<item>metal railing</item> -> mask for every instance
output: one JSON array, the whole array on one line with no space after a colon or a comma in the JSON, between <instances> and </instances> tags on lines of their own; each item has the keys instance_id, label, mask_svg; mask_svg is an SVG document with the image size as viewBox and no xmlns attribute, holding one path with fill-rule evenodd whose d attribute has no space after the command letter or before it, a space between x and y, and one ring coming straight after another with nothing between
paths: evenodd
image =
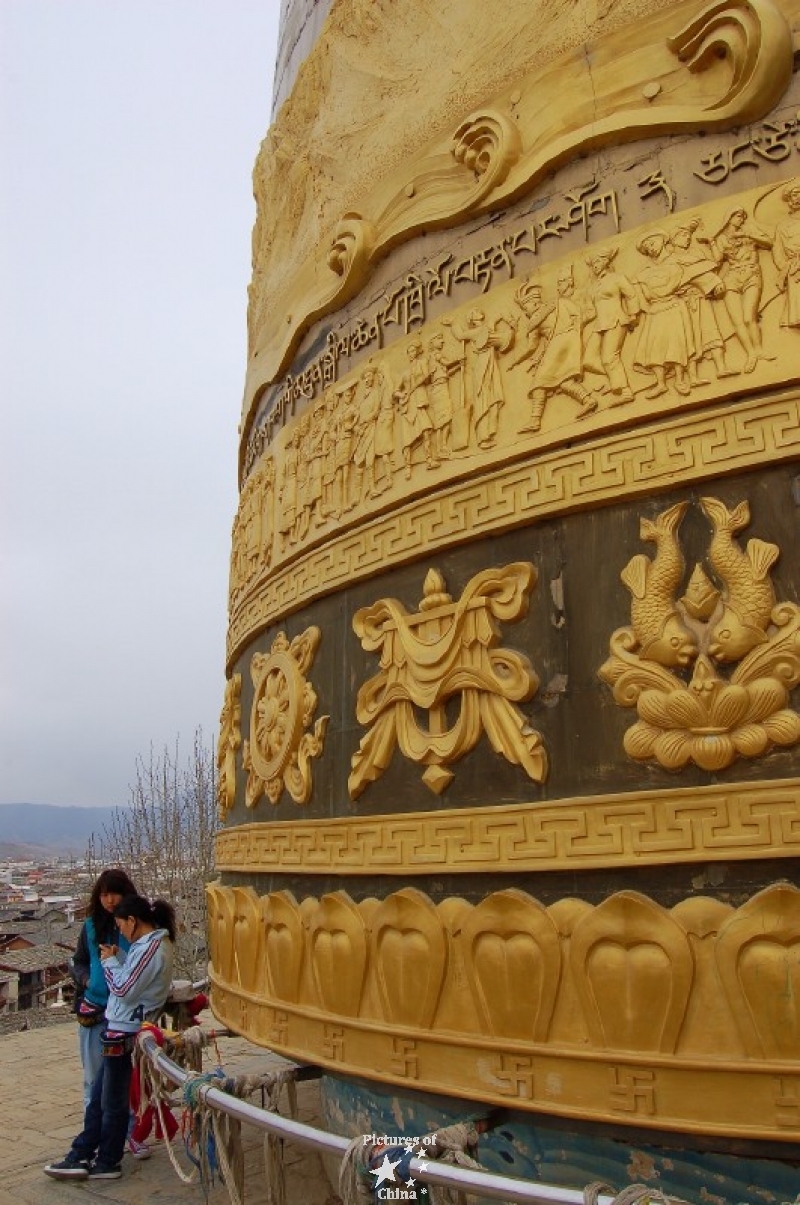
<instances>
[{"instance_id":1,"label":"metal railing","mask_svg":"<svg viewBox=\"0 0 800 1205\"><path fill-rule=\"evenodd\" d=\"M581 1191L525 1181L492 1173L460 1168L425 1160L411 1159L410 1170L415 1179L428 1184L444 1186L477 1196L527 1205L583 1205L584 1196ZM203 1087L202 1098L210 1105L237 1119L279 1136L288 1142L341 1158L347 1150L352 1140L260 1108L213 1087ZM176 1086L181 1087L192 1076L172 1061L159 1047L152 1036L144 1034L138 1040L153 1065ZM612 1205L613 1198L606 1195L599 1198L601 1204Z\"/></svg>"}]
</instances>

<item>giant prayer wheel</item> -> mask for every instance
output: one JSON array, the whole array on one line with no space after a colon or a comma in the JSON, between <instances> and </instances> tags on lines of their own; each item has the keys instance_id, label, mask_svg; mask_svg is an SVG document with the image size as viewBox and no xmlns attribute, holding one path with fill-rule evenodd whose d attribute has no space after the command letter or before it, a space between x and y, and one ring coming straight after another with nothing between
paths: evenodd
<instances>
[{"instance_id":1,"label":"giant prayer wheel","mask_svg":"<svg viewBox=\"0 0 800 1205\"><path fill-rule=\"evenodd\" d=\"M800 724L797 685L800 680L800 423L800 0L408 0L395 4L284 2L274 118L257 157L248 361L240 428L240 501L232 536L227 674L219 747L218 881L209 887L212 1002L218 1019L257 1044L320 1067L326 1122L338 1133L424 1133L452 1120L505 1110L480 1149L487 1167L561 1186L642 1183L699 1203L765 1205L794 1198L800 1183Z\"/></svg>"}]
</instances>

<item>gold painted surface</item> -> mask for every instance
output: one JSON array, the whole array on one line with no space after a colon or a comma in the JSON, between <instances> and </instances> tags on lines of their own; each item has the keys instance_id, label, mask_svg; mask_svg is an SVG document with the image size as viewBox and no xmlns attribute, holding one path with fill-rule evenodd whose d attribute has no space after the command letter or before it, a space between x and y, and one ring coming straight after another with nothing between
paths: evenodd
<instances>
[{"instance_id":1,"label":"gold painted surface","mask_svg":"<svg viewBox=\"0 0 800 1205\"><path fill-rule=\"evenodd\" d=\"M742 501L731 512L719 499L704 497L699 505L713 528L707 558L713 582L700 564L695 565L686 594L678 598L686 568L677 533L689 503L675 504L651 520L642 518L639 537L656 545L653 559L637 553L620 575L631 593L631 627L616 630L611 639L611 656L598 671L620 706L637 708L639 720L625 733L624 744L628 756L676 771L691 761L709 772L724 769L740 757L759 758L775 746L788 747L800 741L800 717L789 706L789 692L800 680L800 609L795 603L777 601L769 572L781 552L775 545L753 537L743 550L735 536L751 522L748 502ZM691 676L687 682L678 675L691 666Z\"/></svg>"},{"instance_id":2,"label":"gold painted surface","mask_svg":"<svg viewBox=\"0 0 800 1205\"><path fill-rule=\"evenodd\" d=\"M564 9L554 8L538 38L511 35L523 5L470 4L467 15L462 2L457 13L453 4L437 4L436 28L452 34L460 52L471 60L468 70L430 73L428 41L420 39L403 54L402 85L391 71L392 121L359 122L359 150L343 188L330 173L322 190L309 167L316 146L322 159L332 160L353 119L341 98L375 86L369 67L337 93L323 83L337 22L331 22L299 74L294 93L264 144L254 178L258 212L254 237L254 270L250 310L251 360L242 429L248 430L258 389L284 370L303 333L320 317L343 304L363 287L376 260L419 231L456 224L475 214L502 207L568 158L585 149L669 132L729 128L767 114L788 86L792 69L792 0L731 0L727 3L677 3L603 36L613 22L601 19L577 33ZM478 107L448 120L447 76L464 81ZM422 124L436 127L436 135L421 155L408 156L404 134ZM390 11L382 13L380 24L384 47L405 36ZM501 28L508 32L502 68L486 49ZM561 31L571 49L545 59L541 49ZM291 145L304 146L286 177ZM371 112L372 97L355 106L360 113ZM267 321L275 313L286 315L283 323ZM539 55L538 70L523 60ZM369 48L361 45L362 62L369 62ZM332 115L318 121L328 105Z\"/></svg>"},{"instance_id":3,"label":"gold painted surface","mask_svg":"<svg viewBox=\"0 0 800 1205\"><path fill-rule=\"evenodd\" d=\"M296 803L306 803L311 795L312 785L311 760L322 753L329 715L315 720L313 732L308 731L315 715L318 700L316 693L307 678L321 638L321 631L312 625L290 642L284 632L279 632L273 640L269 654L254 653L250 667L254 690L250 721L250 739L243 744L243 765L248 774L244 801L249 808L255 807L263 793L275 805L285 788Z\"/></svg>"},{"instance_id":4,"label":"gold painted surface","mask_svg":"<svg viewBox=\"0 0 800 1205\"><path fill-rule=\"evenodd\" d=\"M800 962L800 889L782 883L768 887L738 908L706 897L692 897L667 910L638 892L622 891L595 906L565 899L547 908L518 889L496 892L474 905L453 897L437 905L414 887L358 904L343 892L297 903L288 891L259 897L250 889L208 886L213 1006L220 1020L254 1041L301 1060L396 1084L549 1113L655 1127L797 1142L800 1132Z\"/></svg>"},{"instance_id":5,"label":"gold painted surface","mask_svg":"<svg viewBox=\"0 0 800 1205\"><path fill-rule=\"evenodd\" d=\"M484 471L479 478L455 483L427 497L406 502L386 515L371 519L348 531L330 535L324 546L312 548L285 567L263 576L232 612L228 635L228 661L230 666L249 641L263 628L317 598L377 572L458 544L545 518L626 500L667 488L793 460L800 454L800 410L795 389L768 398L744 397L734 406L727 404L629 430L619 429L575 447L564 447L527 455L522 461Z\"/></svg>"},{"instance_id":6,"label":"gold painted surface","mask_svg":"<svg viewBox=\"0 0 800 1205\"><path fill-rule=\"evenodd\" d=\"M800 779L581 797L548 803L491 806L422 813L399 813L370 818L349 817L240 825L217 834L215 867L222 872L360 875L370 872L401 877L423 872L432 874L526 872L796 857L800 854Z\"/></svg>"},{"instance_id":7,"label":"gold painted surface","mask_svg":"<svg viewBox=\"0 0 800 1205\"><path fill-rule=\"evenodd\" d=\"M470 372L460 369L446 325L447 309L471 298L471 306L483 310L485 295L504 281L517 281L504 309L489 318L502 324L496 340L501 351L508 350L513 319L545 312L532 303L540 269L549 272L553 294L558 280L552 262L563 257L571 269L585 350L584 368L602 379L585 382L590 392L605 378L619 405L631 400L624 389L639 393L653 386L620 370L614 359L624 349L627 359L644 331L645 289L649 306L658 290L674 290L673 268L680 268L680 289L695 347L688 359L690 387L708 384L695 363L706 359L706 369L737 378L737 364L727 363L726 342L747 372L759 369L758 357L747 359L753 305L764 309L773 291L785 292L787 280L781 276L781 231L792 229L792 175L797 167L800 88L797 81L768 119L727 135L689 142L649 143L633 173L619 155L600 154L564 166L543 196L534 194L487 221L473 221L457 232L430 234L384 268L374 292L368 290L306 348L294 371L265 392L258 419L240 450L244 477L292 416L311 408L346 377L375 356L412 333L423 354L392 361L414 384L424 375L427 352L431 355L429 398L431 420L444 410L443 367L452 375L450 404L458 421L456 442L443 452L463 451L469 444ZM733 232L745 238L717 237L740 199L759 206L757 226L774 225L774 287L771 266L762 280L766 245L758 246L753 271L744 272L752 223ZM496 358L501 378L519 362L525 327L514 351ZM639 251L638 242L649 234L668 237L668 246ZM765 212L759 197L771 190L783 194ZM551 334L550 324L543 320L536 335L541 346ZM736 188L756 183L763 191L744 194ZM427 346L423 337L425 327L436 333ZM703 268L719 263L719 271L709 275ZM634 272L647 266L642 282ZM627 263L613 262L621 250ZM462 329L471 311L464 307ZM546 414L544 431L554 424ZM728 206L707 207L724 199ZM732 256L742 260L733 271ZM669 260L672 266L659 282ZM434 448L431 460L442 458Z\"/></svg>"},{"instance_id":8,"label":"gold painted surface","mask_svg":"<svg viewBox=\"0 0 800 1205\"><path fill-rule=\"evenodd\" d=\"M223 822L234 804L236 783L236 755L242 744L241 727L241 703L240 698L242 681L241 674L233 674L226 684L223 705L220 717L220 731L216 753L217 773L217 797L219 818Z\"/></svg>"},{"instance_id":9,"label":"gold painted surface","mask_svg":"<svg viewBox=\"0 0 800 1205\"><path fill-rule=\"evenodd\" d=\"M690 411L725 401L741 410L755 391L781 387L800 378L800 299L794 267L800 239L800 178L791 183L741 193L736 203L712 202L678 220L642 227L635 242L619 238L595 245L587 258L567 257L522 282L512 281L488 291L479 304L464 305L377 353L278 433L272 455L260 457L245 484L235 529L230 602L230 636L265 592L302 579L305 563L333 558L337 543L369 537L366 525L403 512L416 499L447 498L454 483L524 461L545 471L560 448L593 447L603 438L611 456L617 443L661 417L667 431L671 416L683 413L687 437L695 423ZM402 533L385 549L385 565L404 558ZM595 492L583 504L596 505ZM572 495L580 498L580 478Z\"/></svg>"},{"instance_id":10,"label":"gold painted surface","mask_svg":"<svg viewBox=\"0 0 800 1205\"><path fill-rule=\"evenodd\" d=\"M268 456L263 458L258 467L248 478L243 487L231 534L230 591L231 600L246 589L259 573L269 566L272 554L273 541L275 470L273 458Z\"/></svg>"},{"instance_id":11,"label":"gold painted surface","mask_svg":"<svg viewBox=\"0 0 800 1205\"><path fill-rule=\"evenodd\" d=\"M264 572L277 572L307 547L418 495L435 493L466 474L486 473L500 464L634 428L655 419L791 383L800 377L800 291L794 269L800 243L800 176L787 183L757 188L694 208L677 218L661 219L545 265L522 280L510 279L373 353L362 369L350 372L272 436L275 470L269 456L255 461L256 481L274 481L274 489L259 485L260 526L251 521L254 500L246 482L240 510L242 541L269 530L269 542L234 580L238 596L246 598ZM587 185L578 210L610 202Z\"/></svg>"},{"instance_id":12,"label":"gold painted surface","mask_svg":"<svg viewBox=\"0 0 800 1205\"><path fill-rule=\"evenodd\" d=\"M348 787L353 800L388 767L397 746L405 757L427 767L421 777L431 791L440 796L455 776L449 767L473 749L485 733L495 751L522 768L534 782L544 782L548 765L540 734L533 729L515 703L530 700L540 683L526 655L500 647L499 621L513 622L524 616L537 575L533 564L522 562L480 572L468 582L461 597L454 602L439 571L431 569L426 576L419 611L411 615L397 599L383 599L355 613L352 627L366 650L380 654L380 671L358 689L356 719L369 728L352 759ZM447 703L457 705L457 714L448 719Z\"/></svg>"}]
</instances>

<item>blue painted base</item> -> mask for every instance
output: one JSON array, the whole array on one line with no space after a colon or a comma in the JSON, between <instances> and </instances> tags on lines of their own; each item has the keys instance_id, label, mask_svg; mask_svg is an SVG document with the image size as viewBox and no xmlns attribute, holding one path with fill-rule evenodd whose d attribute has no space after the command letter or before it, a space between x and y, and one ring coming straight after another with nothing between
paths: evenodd
<instances>
[{"instance_id":1,"label":"blue painted base","mask_svg":"<svg viewBox=\"0 0 800 1205\"><path fill-rule=\"evenodd\" d=\"M508 1111L496 1128L481 1136L479 1160L490 1171L581 1191L592 1180L603 1180L617 1189L636 1182L680 1197L694 1205L797 1205L800 1200L800 1149L787 1146L785 1158L762 1158L681 1148L678 1135L662 1133L656 1146L651 1138L644 1144L620 1131L618 1137L603 1135L589 1127L550 1126L530 1114ZM401 1095L381 1091L376 1085L326 1075L321 1084L323 1116L329 1130L350 1137L366 1133L412 1136L427 1134L460 1120L484 1116L487 1110L478 1104L425 1094Z\"/></svg>"}]
</instances>

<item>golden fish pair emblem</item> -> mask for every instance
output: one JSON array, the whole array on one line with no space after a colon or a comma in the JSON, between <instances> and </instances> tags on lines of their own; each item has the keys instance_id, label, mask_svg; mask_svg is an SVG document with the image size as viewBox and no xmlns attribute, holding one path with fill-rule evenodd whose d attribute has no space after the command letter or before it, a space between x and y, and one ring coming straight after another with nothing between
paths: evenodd
<instances>
[{"instance_id":1,"label":"golden fish pair emblem","mask_svg":"<svg viewBox=\"0 0 800 1205\"><path fill-rule=\"evenodd\" d=\"M789 692L800 680L800 610L795 603L777 602L770 572L780 553L776 545L752 538L743 549L735 535L750 523L749 503L742 501L731 510L719 498L701 498L700 507L713 528L705 566L696 563L683 594L678 597L687 570L677 536L689 503L681 502L640 523L640 538L656 545L655 558L640 554L632 558L620 576L631 594L631 626L616 630L610 641L611 656L600 669L600 677L611 686L616 703L637 709L638 721L625 733L624 746L630 757L677 770L691 762L708 771L722 770L740 757L757 758L775 746L790 746L800 741L800 716L789 707Z\"/></svg>"}]
</instances>

